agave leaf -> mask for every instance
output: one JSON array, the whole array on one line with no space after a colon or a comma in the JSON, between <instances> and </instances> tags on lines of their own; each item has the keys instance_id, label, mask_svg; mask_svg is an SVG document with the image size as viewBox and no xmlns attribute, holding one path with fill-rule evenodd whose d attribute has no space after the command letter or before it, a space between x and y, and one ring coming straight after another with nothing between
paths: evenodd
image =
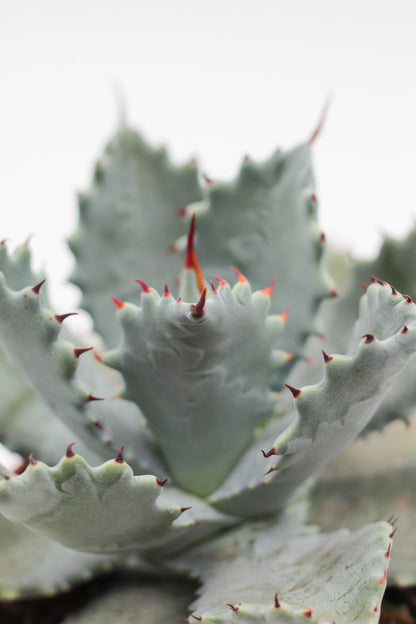
<instances>
[{"instance_id":1,"label":"agave leaf","mask_svg":"<svg viewBox=\"0 0 416 624\"><path fill-rule=\"evenodd\" d=\"M154 291L142 292L141 309L131 304L120 305L118 315L123 329L123 341L119 349L108 353L103 361L122 372L126 385L124 395L138 404L157 438L175 481L190 491L202 496L212 491L219 485L253 436L254 430L271 416L274 398L269 388L273 369L273 343L282 329L284 317L267 315L269 295L263 292L252 293L248 282L238 283L232 290L228 284L221 285L216 293L207 299L204 312L199 315L193 312L194 305L175 301L171 295L161 297Z\"/></svg>"},{"instance_id":2,"label":"agave leaf","mask_svg":"<svg viewBox=\"0 0 416 624\"><path fill-rule=\"evenodd\" d=\"M79 205L80 225L70 241L70 246L77 259L77 265L71 280L80 287L83 294L82 305L93 317L96 329L104 338L109 346L115 346L119 338L119 329L113 322L113 311L110 294L122 300L136 296L135 277L160 285L164 279L172 285L181 268L180 258L167 254L167 248L179 236L185 232L185 226L174 213L188 202L198 200L201 196L196 165L191 163L182 167L175 167L169 162L165 149L152 149L134 130L122 126L107 147L101 160L97 165L92 186L88 191L80 196Z\"/></svg>"},{"instance_id":3,"label":"agave leaf","mask_svg":"<svg viewBox=\"0 0 416 624\"><path fill-rule=\"evenodd\" d=\"M75 585L89 580L94 576L117 570L127 570L148 573L155 575L162 573L162 565L154 566L142 559L137 554L126 556L81 553L67 548L47 538L29 531L23 527L0 516L0 599L8 601L34 597L49 596L68 590Z\"/></svg>"},{"instance_id":4,"label":"agave leaf","mask_svg":"<svg viewBox=\"0 0 416 624\"><path fill-rule=\"evenodd\" d=\"M318 384L297 390L293 389L298 417L277 439L272 447L266 454L275 459L268 474L249 483L244 491L236 490L232 474L210 499L213 504L230 513L251 515L261 509L265 512L272 512L284 506L296 487L337 454L360 433L372 416L398 374L416 351L416 306L386 284L373 283L361 301L360 314L355 330L357 343L354 354L350 356L325 356L324 379ZM361 335L364 329L375 334Z\"/></svg>"},{"instance_id":5,"label":"agave leaf","mask_svg":"<svg viewBox=\"0 0 416 624\"><path fill-rule=\"evenodd\" d=\"M318 227L316 219L317 207L311 163L310 144L304 144L285 153L279 151L260 164L247 159L243 164L236 180L230 183L217 182L207 188L204 210L197 211L197 232L196 247L199 259L206 275L216 274L229 280L231 266L237 267L248 279L254 289L261 289L268 285L273 278L277 278L277 287L271 295L271 311L279 313L288 306L290 310L286 330L280 341L280 348L298 355L303 352L304 343L308 335L316 330L315 316L321 300L332 295L332 285L323 267L324 238Z\"/></svg>"},{"instance_id":6,"label":"agave leaf","mask_svg":"<svg viewBox=\"0 0 416 624\"><path fill-rule=\"evenodd\" d=\"M170 581L145 581L141 579L133 580L129 583L117 584L104 594L97 597L79 612L64 619L63 624L115 624L163 624L178 621L187 613L187 606L194 596L194 585L189 583Z\"/></svg>"},{"instance_id":7,"label":"agave leaf","mask_svg":"<svg viewBox=\"0 0 416 624\"><path fill-rule=\"evenodd\" d=\"M193 604L192 619L219 624L235 624L242 621L252 624L268 624L274 622L304 623L306 619L321 624L349 624L353 622L364 624L377 622L381 601L386 585L386 570L390 553L392 526L386 521L361 528L353 534L346 531L320 535L314 527L288 528L277 525L259 530L245 546L237 541L233 550L228 537L226 545L213 545L204 556L188 556L187 562L203 582L201 595Z\"/></svg>"},{"instance_id":8,"label":"agave leaf","mask_svg":"<svg viewBox=\"0 0 416 624\"><path fill-rule=\"evenodd\" d=\"M349 262L347 282L340 297L330 305L325 304L322 308L326 338L330 349L342 352L348 347L348 338L350 330L353 326L357 315L359 299L362 293L359 284L367 283L371 275L394 284L402 292L416 298L416 283L414 269L416 258L416 229L414 229L402 240L398 240L386 235L377 258L370 260L354 260ZM416 371L414 361L402 373L366 428L363 433L368 434L373 430L380 429L393 420L398 419L406 421L415 413L416 401L416 388L414 381Z\"/></svg>"},{"instance_id":9,"label":"agave leaf","mask_svg":"<svg viewBox=\"0 0 416 624\"><path fill-rule=\"evenodd\" d=\"M7 518L76 550L100 553L118 553L126 550L149 549L154 541L172 530L171 524L183 511L178 505L162 506L156 503L162 491L161 483L155 476L149 475L134 477L131 469L123 460L120 454L116 459L95 468L91 467L69 448L67 454L56 467L51 468L33 459L23 474L6 479L0 485L0 512Z\"/></svg>"},{"instance_id":10,"label":"agave leaf","mask_svg":"<svg viewBox=\"0 0 416 624\"><path fill-rule=\"evenodd\" d=\"M416 460L415 456L416 436L416 422L406 426L400 422L394 422L381 432L374 432L367 437L358 440L327 466L311 493L311 506L309 520L320 524L324 530L332 530L336 527L343 526L353 530L363 523L371 522L379 518L394 515L398 517L398 530L395 538L392 559L388 574L389 583L413 586L416 582L415 558L416 554L416 538L414 529L416 522Z\"/></svg>"},{"instance_id":11,"label":"agave leaf","mask_svg":"<svg viewBox=\"0 0 416 624\"><path fill-rule=\"evenodd\" d=\"M0 274L0 340L15 364L25 375L48 404L51 412L63 421L69 428L61 447L57 452L80 437L95 454L87 454L88 459L95 462L95 458L107 459L114 455L114 448L126 444L126 457L134 466L137 473L147 473L147 469L158 470L163 466L154 449L154 444L141 414L135 405L124 401L95 401L102 394L110 399L119 393L121 386L119 375L97 362L91 354L82 355L71 343L61 340L62 318L41 306L38 287L27 288L17 292L10 289ZM35 446L29 450L46 450L45 446ZM41 426L44 431L48 423L42 421ZM57 457L39 456L56 461ZM84 389L93 387L93 394Z\"/></svg>"}]
</instances>

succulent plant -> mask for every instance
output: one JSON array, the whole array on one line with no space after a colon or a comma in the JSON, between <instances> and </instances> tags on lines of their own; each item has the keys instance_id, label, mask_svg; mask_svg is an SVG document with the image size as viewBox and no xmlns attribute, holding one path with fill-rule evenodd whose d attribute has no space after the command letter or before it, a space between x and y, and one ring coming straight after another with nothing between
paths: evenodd
<instances>
[{"instance_id":1,"label":"succulent plant","mask_svg":"<svg viewBox=\"0 0 416 624\"><path fill-rule=\"evenodd\" d=\"M196 163L173 167L164 149L153 150L134 130L121 126L96 167L91 188L79 197L79 227L69 241L77 263L71 279L82 290L82 307L91 314L97 334L94 350L76 337L76 319L64 310L51 310L43 275L34 275L27 243L11 253L4 242L0 247L0 297L1 385L0 438L6 447L30 459L20 475L3 466L0 487L1 534L0 599L7 600L52 595L112 570L173 578L162 584L177 600L118 587L91 610L66 621L133 622L149 624L174 620L254 624L278 622L355 623L377 622L386 581L395 521L384 504L372 506L369 501L378 498L387 465L374 481L361 479L359 470L348 486L342 460L317 480L316 475L364 430L373 444L373 430L396 418L389 390L416 351L416 308L411 299L380 279L367 277L370 284L360 300L358 319L353 323L355 289L333 301L336 292L324 266L325 238L317 224L317 203L311 164L311 140L287 152L278 151L261 164L245 158L235 182L206 181L201 187ZM334 519L343 499L344 488L363 498L364 521L355 508L349 523L349 507ZM181 589L187 578L197 579L201 587L187 619ZM317 341L322 340L323 320L327 323L328 343L348 345L346 356L325 350L316 364ZM385 497L394 513L397 482ZM372 465L363 452L363 474ZM332 533L323 533L312 522L319 522ZM390 402L389 416L383 406L385 395ZM416 580L411 570L404 582Z\"/></svg>"}]
</instances>

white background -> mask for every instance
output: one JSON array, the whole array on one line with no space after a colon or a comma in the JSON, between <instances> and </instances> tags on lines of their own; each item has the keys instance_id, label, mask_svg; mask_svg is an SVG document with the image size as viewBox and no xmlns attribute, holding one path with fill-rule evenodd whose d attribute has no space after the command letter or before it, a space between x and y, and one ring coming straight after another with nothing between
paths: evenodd
<instances>
[{"instance_id":1,"label":"white background","mask_svg":"<svg viewBox=\"0 0 416 624\"><path fill-rule=\"evenodd\" d=\"M52 298L61 312L78 300L77 289L60 285L73 262L64 241L76 224L75 193L87 186L93 162L116 126L124 98L128 121L140 128L152 142L168 144L175 159L182 161L197 155L204 171L214 178L233 176L244 154L263 159L277 146L290 147L310 136L328 93L334 94L325 129L314 148L322 227L330 241L345 244L357 254L368 256L375 253L383 232L401 235L411 226L416 211L414 183L416 124L415 64L416 60L416 3L412 0L379 1L351 0L206 0L135 0L0 0L0 190L1 212L0 238L9 238L14 245L34 233L32 244L38 265L48 266Z\"/></svg>"}]
</instances>

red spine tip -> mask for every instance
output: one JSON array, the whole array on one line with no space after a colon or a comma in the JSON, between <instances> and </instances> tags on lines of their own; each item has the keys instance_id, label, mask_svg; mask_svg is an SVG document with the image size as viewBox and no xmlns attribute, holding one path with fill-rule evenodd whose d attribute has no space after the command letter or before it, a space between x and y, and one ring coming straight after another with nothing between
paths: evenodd
<instances>
[{"instance_id":1,"label":"red spine tip","mask_svg":"<svg viewBox=\"0 0 416 624\"><path fill-rule=\"evenodd\" d=\"M31 288L32 291L37 295L39 295L41 288L45 282L46 280L46 278Z\"/></svg>"},{"instance_id":2,"label":"red spine tip","mask_svg":"<svg viewBox=\"0 0 416 624\"><path fill-rule=\"evenodd\" d=\"M405 325L404 325L401 331L402 334L404 334L408 332L408 327Z\"/></svg>"},{"instance_id":3,"label":"red spine tip","mask_svg":"<svg viewBox=\"0 0 416 624\"><path fill-rule=\"evenodd\" d=\"M87 401L90 402L97 401L101 401L105 399L98 397L97 397L91 394L87 394Z\"/></svg>"},{"instance_id":4,"label":"red spine tip","mask_svg":"<svg viewBox=\"0 0 416 624\"><path fill-rule=\"evenodd\" d=\"M147 294L151 293L151 291L147 284L143 281L139 279L136 279L135 282L140 284L140 285L142 288L142 292Z\"/></svg>"},{"instance_id":5,"label":"red spine tip","mask_svg":"<svg viewBox=\"0 0 416 624\"><path fill-rule=\"evenodd\" d=\"M412 298L408 295L403 295L403 296L406 301L406 303L410 303L409 304L413 303Z\"/></svg>"},{"instance_id":6,"label":"red spine tip","mask_svg":"<svg viewBox=\"0 0 416 624\"><path fill-rule=\"evenodd\" d=\"M260 291L261 293L262 294L266 296L271 296L275 286L275 278L273 278L271 282L270 286Z\"/></svg>"},{"instance_id":7,"label":"red spine tip","mask_svg":"<svg viewBox=\"0 0 416 624\"><path fill-rule=\"evenodd\" d=\"M334 298L338 297L338 291L334 288L330 290L330 296Z\"/></svg>"},{"instance_id":8,"label":"red spine tip","mask_svg":"<svg viewBox=\"0 0 416 624\"><path fill-rule=\"evenodd\" d=\"M195 223L195 213L191 219L190 225L188 233L186 253L184 263L184 269L190 269L194 268L194 245Z\"/></svg>"},{"instance_id":9,"label":"red spine tip","mask_svg":"<svg viewBox=\"0 0 416 624\"><path fill-rule=\"evenodd\" d=\"M274 597L274 604L275 608L280 608L280 603L278 599L278 594L276 593Z\"/></svg>"},{"instance_id":10,"label":"red spine tip","mask_svg":"<svg viewBox=\"0 0 416 624\"><path fill-rule=\"evenodd\" d=\"M225 280L215 275L214 274L214 278L218 281L220 287L223 287L228 285L228 282Z\"/></svg>"},{"instance_id":11,"label":"red spine tip","mask_svg":"<svg viewBox=\"0 0 416 624\"><path fill-rule=\"evenodd\" d=\"M238 612L239 610L239 608L230 603L226 603L226 607L227 606L234 612Z\"/></svg>"},{"instance_id":12,"label":"red spine tip","mask_svg":"<svg viewBox=\"0 0 416 624\"><path fill-rule=\"evenodd\" d=\"M312 609L309 607L307 607L305 611L303 613L304 616L308 618L312 618Z\"/></svg>"},{"instance_id":13,"label":"red spine tip","mask_svg":"<svg viewBox=\"0 0 416 624\"><path fill-rule=\"evenodd\" d=\"M298 398L301 393L301 389L297 389L287 384L284 385L290 390L290 391L295 399Z\"/></svg>"},{"instance_id":14,"label":"red spine tip","mask_svg":"<svg viewBox=\"0 0 416 624\"><path fill-rule=\"evenodd\" d=\"M385 286L386 284L386 282L380 279L373 275L372 274L371 279L372 283L376 283L382 286Z\"/></svg>"},{"instance_id":15,"label":"red spine tip","mask_svg":"<svg viewBox=\"0 0 416 624\"><path fill-rule=\"evenodd\" d=\"M217 295L218 294L216 289L212 281L213 280L210 280L210 284L212 292L213 295Z\"/></svg>"},{"instance_id":16,"label":"red spine tip","mask_svg":"<svg viewBox=\"0 0 416 624\"><path fill-rule=\"evenodd\" d=\"M332 360L333 360L333 356L331 356L327 355L322 349L323 359L324 357L324 363L326 364Z\"/></svg>"},{"instance_id":17,"label":"red spine tip","mask_svg":"<svg viewBox=\"0 0 416 624\"><path fill-rule=\"evenodd\" d=\"M246 277L237 269L234 267L229 267L237 274L238 278L238 283L245 283L248 281Z\"/></svg>"},{"instance_id":18,"label":"red spine tip","mask_svg":"<svg viewBox=\"0 0 416 624\"><path fill-rule=\"evenodd\" d=\"M123 444L118 452L118 453L114 461L121 464L124 463L123 452L124 454L125 445Z\"/></svg>"},{"instance_id":19,"label":"red spine tip","mask_svg":"<svg viewBox=\"0 0 416 624\"><path fill-rule=\"evenodd\" d=\"M123 308L125 304L123 301L119 300L116 298L112 296L111 297L112 301L113 301L117 308L119 310Z\"/></svg>"},{"instance_id":20,"label":"red spine tip","mask_svg":"<svg viewBox=\"0 0 416 624\"><path fill-rule=\"evenodd\" d=\"M192 506L186 506L188 507L183 507L179 508L181 509L181 513L182 513L192 508Z\"/></svg>"},{"instance_id":21,"label":"red spine tip","mask_svg":"<svg viewBox=\"0 0 416 624\"><path fill-rule=\"evenodd\" d=\"M94 355L95 359L99 362L102 362L103 360L103 356L95 352L94 351Z\"/></svg>"},{"instance_id":22,"label":"red spine tip","mask_svg":"<svg viewBox=\"0 0 416 624\"><path fill-rule=\"evenodd\" d=\"M83 354L93 349L93 347L88 347L90 348L73 348L73 351L74 355L76 358L77 359Z\"/></svg>"},{"instance_id":23,"label":"red spine tip","mask_svg":"<svg viewBox=\"0 0 416 624\"><path fill-rule=\"evenodd\" d=\"M370 334L365 334L360 337L362 339L364 339L365 344L369 344L373 342L375 339L374 335Z\"/></svg>"},{"instance_id":24,"label":"red spine tip","mask_svg":"<svg viewBox=\"0 0 416 624\"><path fill-rule=\"evenodd\" d=\"M268 451L267 452L262 449L261 448L261 452L265 458L267 458L269 457L277 454L275 447L273 447Z\"/></svg>"},{"instance_id":25,"label":"red spine tip","mask_svg":"<svg viewBox=\"0 0 416 624\"><path fill-rule=\"evenodd\" d=\"M72 448L76 443L75 441L67 446L66 452L66 456L67 458L71 458L75 456L75 454L72 449Z\"/></svg>"},{"instance_id":26,"label":"red spine tip","mask_svg":"<svg viewBox=\"0 0 416 624\"><path fill-rule=\"evenodd\" d=\"M99 421L95 420L92 424L98 429L101 431L104 431L104 427L103 426ZM98 399L93 399L96 400ZM99 398L98 400L100 400Z\"/></svg>"},{"instance_id":27,"label":"red spine tip","mask_svg":"<svg viewBox=\"0 0 416 624\"><path fill-rule=\"evenodd\" d=\"M325 234L322 231L319 235L319 239L322 245L323 244L324 244L326 240Z\"/></svg>"},{"instance_id":28,"label":"red spine tip","mask_svg":"<svg viewBox=\"0 0 416 624\"><path fill-rule=\"evenodd\" d=\"M205 287L204 289L199 300L196 304L192 304L191 307L191 312L193 317L197 318L201 318L205 312L205 308L204 307L206 298L206 294L207 290Z\"/></svg>"},{"instance_id":29,"label":"red spine tip","mask_svg":"<svg viewBox=\"0 0 416 624\"><path fill-rule=\"evenodd\" d=\"M163 297L171 297L171 294L169 290L166 282L164 282L164 286Z\"/></svg>"},{"instance_id":30,"label":"red spine tip","mask_svg":"<svg viewBox=\"0 0 416 624\"><path fill-rule=\"evenodd\" d=\"M392 296L393 294L394 296L397 295L397 292L393 286L390 286L392 292Z\"/></svg>"},{"instance_id":31,"label":"red spine tip","mask_svg":"<svg viewBox=\"0 0 416 624\"><path fill-rule=\"evenodd\" d=\"M288 316L289 312L289 308L286 308L282 314L280 316L280 320L281 318L282 322L285 322Z\"/></svg>"},{"instance_id":32,"label":"red spine tip","mask_svg":"<svg viewBox=\"0 0 416 624\"><path fill-rule=\"evenodd\" d=\"M360 283L359 287L360 286L364 291L367 291L368 289L368 285L364 283Z\"/></svg>"},{"instance_id":33,"label":"red spine tip","mask_svg":"<svg viewBox=\"0 0 416 624\"><path fill-rule=\"evenodd\" d=\"M62 324L64 320L70 316L79 314L75 312L70 312L72 313L68 313L60 315L55 314L54 317L60 325L61 324Z\"/></svg>"},{"instance_id":34,"label":"red spine tip","mask_svg":"<svg viewBox=\"0 0 416 624\"><path fill-rule=\"evenodd\" d=\"M156 479L157 484L161 487L162 487L168 482L169 478L167 477L163 479L157 478Z\"/></svg>"},{"instance_id":35,"label":"red spine tip","mask_svg":"<svg viewBox=\"0 0 416 624\"><path fill-rule=\"evenodd\" d=\"M29 464L32 465L36 465L38 463L36 459L34 457L33 453L30 453L28 460L29 460Z\"/></svg>"}]
</instances>

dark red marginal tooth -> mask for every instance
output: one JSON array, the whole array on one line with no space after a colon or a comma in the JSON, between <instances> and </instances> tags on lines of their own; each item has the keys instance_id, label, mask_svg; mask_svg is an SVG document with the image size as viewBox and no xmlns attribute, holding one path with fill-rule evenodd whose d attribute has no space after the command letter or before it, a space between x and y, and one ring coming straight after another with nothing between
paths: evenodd
<instances>
[{"instance_id":1,"label":"dark red marginal tooth","mask_svg":"<svg viewBox=\"0 0 416 624\"><path fill-rule=\"evenodd\" d=\"M124 463L124 459L123 455L125 447L125 445L123 444L118 452L118 453L114 461L117 463L123 464Z\"/></svg>"},{"instance_id":2,"label":"dark red marginal tooth","mask_svg":"<svg viewBox=\"0 0 416 624\"><path fill-rule=\"evenodd\" d=\"M390 533L388 537L391 539L393 538L398 528L399 527L395 527L393 531Z\"/></svg>"},{"instance_id":3,"label":"dark red marginal tooth","mask_svg":"<svg viewBox=\"0 0 416 624\"><path fill-rule=\"evenodd\" d=\"M46 280L46 278L43 279L43 280L31 288L32 292L33 292L37 295L39 295L42 287Z\"/></svg>"},{"instance_id":4,"label":"dark red marginal tooth","mask_svg":"<svg viewBox=\"0 0 416 624\"><path fill-rule=\"evenodd\" d=\"M188 506L186 507L182 507L180 508L181 512L182 513L190 509L192 509L192 506Z\"/></svg>"},{"instance_id":5,"label":"dark red marginal tooth","mask_svg":"<svg viewBox=\"0 0 416 624\"><path fill-rule=\"evenodd\" d=\"M316 204L317 202L317 197L315 193L312 193L311 197L310 198L312 202L312 203Z\"/></svg>"},{"instance_id":6,"label":"dark red marginal tooth","mask_svg":"<svg viewBox=\"0 0 416 624\"><path fill-rule=\"evenodd\" d=\"M360 285L359 286L366 291L368 290L368 285L364 283L360 283Z\"/></svg>"},{"instance_id":7,"label":"dark red marginal tooth","mask_svg":"<svg viewBox=\"0 0 416 624\"><path fill-rule=\"evenodd\" d=\"M338 293L338 291L334 288L333 287L330 291L330 296L333 298L335 298L339 296Z\"/></svg>"},{"instance_id":8,"label":"dark red marginal tooth","mask_svg":"<svg viewBox=\"0 0 416 624\"><path fill-rule=\"evenodd\" d=\"M11 479L11 477L7 475L3 474L2 473L2 477L7 481ZM0 244L1 246L1 242Z\"/></svg>"},{"instance_id":9,"label":"dark red marginal tooth","mask_svg":"<svg viewBox=\"0 0 416 624\"><path fill-rule=\"evenodd\" d=\"M75 441L67 446L66 452L66 456L67 458L71 458L75 456L75 454L72 449L72 448L76 443Z\"/></svg>"},{"instance_id":10,"label":"dark red marginal tooth","mask_svg":"<svg viewBox=\"0 0 416 624\"><path fill-rule=\"evenodd\" d=\"M373 613L377 613L378 611L378 606L375 606L373 609Z\"/></svg>"},{"instance_id":11,"label":"dark red marginal tooth","mask_svg":"<svg viewBox=\"0 0 416 624\"><path fill-rule=\"evenodd\" d=\"M333 360L333 356L331 356L327 355L322 349L323 359L324 357L324 363L326 364Z\"/></svg>"},{"instance_id":12,"label":"dark red marginal tooth","mask_svg":"<svg viewBox=\"0 0 416 624\"><path fill-rule=\"evenodd\" d=\"M210 280L210 284L212 292L213 295L217 295L218 294L216 289L212 281L213 280Z\"/></svg>"},{"instance_id":13,"label":"dark red marginal tooth","mask_svg":"<svg viewBox=\"0 0 416 624\"><path fill-rule=\"evenodd\" d=\"M104 431L104 427L99 421L95 420L92 424L101 431Z\"/></svg>"},{"instance_id":14,"label":"dark red marginal tooth","mask_svg":"<svg viewBox=\"0 0 416 624\"><path fill-rule=\"evenodd\" d=\"M87 352L93 349L93 347L88 347L90 348L73 348L73 352L75 357L78 359L82 354Z\"/></svg>"},{"instance_id":15,"label":"dark red marginal tooth","mask_svg":"<svg viewBox=\"0 0 416 624\"><path fill-rule=\"evenodd\" d=\"M396 289L392 286L390 286L392 293L392 295L396 296L397 294L397 293Z\"/></svg>"},{"instance_id":16,"label":"dark red marginal tooth","mask_svg":"<svg viewBox=\"0 0 416 624\"><path fill-rule=\"evenodd\" d=\"M247 278L237 269L235 267L231 266L230 268L237 274L238 278L238 283L244 283L248 282Z\"/></svg>"},{"instance_id":17,"label":"dark red marginal tooth","mask_svg":"<svg viewBox=\"0 0 416 624\"><path fill-rule=\"evenodd\" d=\"M87 401L89 402L96 401L100 401L104 400L103 398L99 397L97 397L89 393L88 395L87 393Z\"/></svg>"},{"instance_id":18,"label":"dark red marginal tooth","mask_svg":"<svg viewBox=\"0 0 416 624\"><path fill-rule=\"evenodd\" d=\"M308 606L304 612L303 610L303 615L308 618L312 618L312 609L309 607Z\"/></svg>"},{"instance_id":19,"label":"dark red marginal tooth","mask_svg":"<svg viewBox=\"0 0 416 624\"><path fill-rule=\"evenodd\" d=\"M408 327L405 325L404 325L401 331L401 334L404 334L408 332Z\"/></svg>"},{"instance_id":20,"label":"dark red marginal tooth","mask_svg":"<svg viewBox=\"0 0 416 624\"><path fill-rule=\"evenodd\" d=\"M365 334L361 336L360 339L365 339L365 344L369 344L376 340L375 339L374 335L370 334Z\"/></svg>"},{"instance_id":21,"label":"dark red marginal tooth","mask_svg":"<svg viewBox=\"0 0 416 624\"><path fill-rule=\"evenodd\" d=\"M388 559L390 557L391 549L391 541L390 543L387 550L384 555L385 559Z\"/></svg>"},{"instance_id":22,"label":"dark red marginal tooth","mask_svg":"<svg viewBox=\"0 0 416 624\"><path fill-rule=\"evenodd\" d=\"M143 281L139 279L136 279L135 282L140 284L140 285L142 288L142 292L147 294L151 293L151 291L147 284Z\"/></svg>"},{"instance_id":23,"label":"dark red marginal tooth","mask_svg":"<svg viewBox=\"0 0 416 624\"><path fill-rule=\"evenodd\" d=\"M29 464L32 465L36 465L38 463L36 459L34 457L33 453L30 453L28 460Z\"/></svg>"},{"instance_id":24,"label":"dark red marginal tooth","mask_svg":"<svg viewBox=\"0 0 416 624\"><path fill-rule=\"evenodd\" d=\"M322 232L320 232L319 237L320 242L323 244L326 242L326 237L324 233Z\"/></svg>"},{"instance_id":25,"label":"dark red marginal tooth","mask_svg":"<svg viewBox=\"0 0 416 624\"><path fill-rule=\"evenodd\" d=\"M182 217L187 216L189 208L187 207L189 206L182 206L182 207L176 210L174 214L177 217Z\"/></svg>"},{"instance_id":26,"label":"dark red marginal tooth","mask_svg":"<svg viewBox=\"0 0 416 624\"><path fill-rule=\"evenodd\" d=\"M56 319L59 324L62 324L64 320L70 316L74 315L78 315L78 313L76 312L70 312L72 313L68 313L60 315L54 314L54 318Z\"/></svg>"},{"instance_id":27,"label":"dark red marginal tooth","mask_svg":"<svg viewBox=\"0 0 416 624\"><path fill-rule=\"evenodd\" d=\"M172 254L177 252L179 248L177 243L176 242L172 242L165 250L165 253L168 254Z\"/></svg>"},{"instance_id":28,"label":"dark red marginal tooth","mask_svg":"<svg viewBox=\"0 0 416 624\"><path fill-rule=\"evenodd\" d=\"M95 352L94 351L94 355L95 359L99 362L102 362L103 360L103 356Z\"/></svg>"},{"instance_id":29,"label":"dark red marginal tooth","mask_svg":"<svg viewBox=\"0 0 416 624\"><path fill-rule=\"evenodd\" d=\"M112 301L113 301L117 308L119 310L124 307L125 303L122 301L112 296L111 297Z\"/></svg>"},{"instance_id":30,"label":"dark red marginal tooth","mask_svg":"<svg viewBox=\"0 0 416 624\"><path fill-rule=\"evenodd\" d=\"M176 303L180 303L182 301L182 297L179 297L176 302Z\"/></svg>"},{"instance_id":31,"label":"dark red marginal tooth","mask_svg":"<svg viewBox=\"0 0 416 624\"><path fill-rule=\"evenodd\" d=\"M267 476L276 470L276 468L275 467L271 467L267 472L263 474L263 477ZM265 486L265 483L264 484Z\"/></svg>"},{"instance_id":32,"label":"dark red marginal tooth","mask_svg":"<svg viewBox=\"0 0 416 624\"><path fill-rule=\"evenodd\" d=\"M382 584L384 584L386 582L387 576L387 565L386 568L385 567L383 575L380 582Z\"/></svg>"},{"instance_id":33,"label":"dark red marginal tooth","mask_svg":"<svg viewBox=\"0 0 416 624\"><path fill-rule=\"evenodd\" d=\"M201 616L196 616L192 614L189 616L200 622L203 621Z\"/></svg>"},{"instance_id":34,"label":"dark red marginal tooth","mask_svg":"<svg viewBox=\"0 0 416 624\"><path fill-rule=\"evenodd\" d=\"M372 274L371 279L372 283L377 283L382 286L384 286L388 283L380 279L373 275Z\"/></svg>"},{"instance_id":35,"label":"dark red marginal tooth","mask_svg":"<svg viewBox=\"0 0 416 624\"><path fill-rule=\"evenodd\" d=\"M201 318L205 312L205 308L204 307L206 299L207 288L205 287L201 294L201 296L199 300L196 304L192 304L191 307L191 313L193 317L197 318Z\"/></svg>"},{"instance_id":36,"label":"dark red marginal tooth","mask_svg":"<svg viewBox=\"0 0 416 624\"><path fill-rule=\"evenodd\" d=\"M204 180L206 184L210 185L214 184L215 180L211 178L205 173L201 173L201 176L203 180Z\"/></svg>"},{"instance_id":37,"label":"dark red marginal tooth","mask_svg":"<svg viewBox=\"0 0 416 624\"><path fill-rule=\"evenodd\" d=\"M268 451L267 452L262 449L261 448L261 452L265 458L267 458L269 457L277 454L275 447L273 447Z\"/></svg>"},{"instance_id":38,"label":"dark red marginal tooth","mask_svg":"<svg viewBox=\"0 0 416 624\"><path fill-rule=\"evenodd\" d=\"M406 303L410 303L409 304L413 303L413 302L412 298L408 295L403 295L403 296L406 301Z\"/></svg>"},{"instance_id":39,"label":"dark red marginal tooth","mask_svg":"<svg viewBox=\"0 0 416 624\"><path fill-rule=\"evenodd\" d=\"M171 295L170 291L169 290L166 282L164 282L164 286L163 297L170 297Z\"/></svg>"},{"instance_id":40,"label":"dark red marginal tooth","mask_svg":"<svg viewBox=\"0 0 416 624\"><path fill-rule=\"evenodd\" d=\"M157 478L156 479L157 484L161 487L162 487L168 482L169 478L167 477L163 479Z\"/></svg>"},{"instance_id":41,"label":"dark red marginal tooth","mask_svg":"<svg viewBox=\"0 0 416 624\"><path fill-rule=\"evenodd\" d=\"M278 599L278 595L279 594L275 593L274 598L274 607L276 608L280 608L280 603Z\"/></svg>"},{"instance_id":42,"label":"dark red marginal tooth","mask_svg":"<svg viewBox=\"0 0 416 624\"><path fill-rule=\"evenodd\" d=\"M294 399L298 398L301 393L301 389L297 389L287 384L284 384L290 391L292 394L294 398Z\"/></svg>"},{"instance_id":43,"label":"dark red marginal tooth","mask_svg":"<svg viewBox=\"0 0 416 624\"><path fill-rule=\"evenodd\" d=\"M239 611L239 607L235 606L230 603L226 603L226 607L227 605L233 612L237 612Z\"/></svg>"}]
</instances>

